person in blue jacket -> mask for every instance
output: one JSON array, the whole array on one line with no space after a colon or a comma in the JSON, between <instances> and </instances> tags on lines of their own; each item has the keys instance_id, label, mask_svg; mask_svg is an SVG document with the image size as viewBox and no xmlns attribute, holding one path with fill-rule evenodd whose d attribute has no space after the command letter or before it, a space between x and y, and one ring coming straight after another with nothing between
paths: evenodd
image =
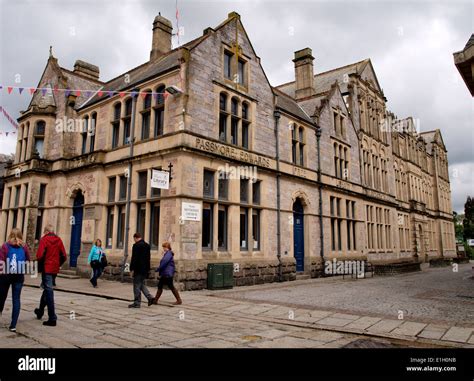
<instances>
[{"instance_id":1,"label":"person in blue jacket","mask_svg":"<svg viewBox=\"0 0 474 381\"><path fill-rule=\"evenodd\" d=\"M158 285L158 290L156 295L154 299L154 304L158 304L158 301L161 295L163 290L163 286L166 285L172 292L176 299L175 305L183 304L178 291L174 286L173 282L173 278L175 273L175 269L174 254L168 241L164 241L162 245L163 251L163 256L160 262L159 267L154 271L158 272L160 277Z\"/></svg>"},{"instance_id":2,"label":"person in blue jacket","mask_svg":"<svg viewBox=\"0 0 474 381\"><path fill-rule=\"evenodd\" d=\"M103 270L102 263L102 256L105 254L102 248L102 241L99 239L97 239L92 247L88 258L88 262L93 270L92 277L90 281L94 288L97 288L97 280L101 275Z\"/></svg>"}]
</instances>

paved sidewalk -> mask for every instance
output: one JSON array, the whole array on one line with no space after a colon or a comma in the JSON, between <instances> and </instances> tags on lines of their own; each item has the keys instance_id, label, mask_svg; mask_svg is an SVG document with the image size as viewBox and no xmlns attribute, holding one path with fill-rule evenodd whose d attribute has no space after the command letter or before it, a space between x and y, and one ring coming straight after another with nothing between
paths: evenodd
<instances>
[{"instance_id":1,"label":"paved sidewalk","mask_svg":"<svg viewBox=\"0 0 474 381\"><path fill-rule=\"evenodd\" d=\"M160 301L161 306L160 313L164 311L168 314L177 314L179 310L186 314L199 314L203 319L202 324L210 330L220 322L241 321L243 325L257 323L262 325L275 324L281 328L273 328L256 336L255 331L248 331L251 341L254 336L272 338L267 342L260 342L256 339L256 346L292 347L288 338L276 340L282 334L281 327L306 329L296 335L303 339L311 337L326 338L332 335L357 335L373 339L385 339L393 343L399 342L404 346L433 346L474 347L474 326L458 326L454 324L437 324L408 319L387 318L358 314L343 313L317 308L297 308L275 303L238 299L229 299L228 294L242 293L251 289L258 292L259 288L266 289L270 285L254 286L255 287L235 288L228 292L203 290L182 293L183 305L175 307L171 305L174 299L170 291L165 290ZM132 284L99 280L99 287L94 290L87 279L69 279L57 278L57 290L66 292L70 295L95 297L120 303L122 308L108 311L112 315L126 316L131 313L123 302L132 300ZM311 281L297 281L288 283L272 285L274 289L296 287L311 283ZM28 278L26 284L37 288L39 279ZM189 344L199 346L199 340L190 340ZM221 327L227 335L232 333ZM393 278L383 278L391 282ZM147 306L140 311L148 311ZM360 284L364 281L354 281Z\"/></svg>"}]
</instances>

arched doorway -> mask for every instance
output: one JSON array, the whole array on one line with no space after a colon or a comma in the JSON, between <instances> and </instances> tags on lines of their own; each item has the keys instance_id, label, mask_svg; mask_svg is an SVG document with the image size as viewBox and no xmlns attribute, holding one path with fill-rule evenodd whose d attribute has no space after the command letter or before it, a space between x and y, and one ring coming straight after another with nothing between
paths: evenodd
<instances>
[{"instance_id":1,"label":"arched doorway","mask_svg":"<svg viewBox=\"0 0 474 381\"><path fill-rule=\"evenodd\" d=\"M303 205L300 198L297 198L293 205L293 223L294 245L294 255L296 262L296 271L300 272L304 271L304 210Z\"/></svg>"},{"instance_id":2,"label":"arched doorway","mask_svg":"<svg viewBox=\"0 0 474 381\"><path fill-rule=\"evenodd\" d=\"M71 222L71 229L70 252L70 267L77 267L77 259L80 254L81 248L81 243L82 225L83 217L84 197L81 191L78 190L74 199L72 219Z\"/></svg>"}]
</instances>

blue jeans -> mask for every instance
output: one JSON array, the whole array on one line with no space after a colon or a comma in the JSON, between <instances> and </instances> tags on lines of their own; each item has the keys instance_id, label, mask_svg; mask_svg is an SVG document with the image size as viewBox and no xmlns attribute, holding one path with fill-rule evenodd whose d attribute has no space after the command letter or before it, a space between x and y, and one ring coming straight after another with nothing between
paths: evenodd
<instances>
[{"instance_id":1,"label":"blue jeans","mask_svg":"<svg viewBox=\"0 0 474 381\"><path fill-rule=\"evenodd\" d=\"M10 326L15 328L17 324L20 312L21 307L21 303L20 299L21 295L21 291L23 286L23 282L7 280L6 279L1 281L0 288L0 311L3 311L4 304L7 297L10 284L12 287L12 318Z\"/></svg>"},{"instance_id":2,"label":"blue jeans","mask_svg":"<svg viewBox=\"0 0 474 381\"><path fill-rule=\"evenodd\" d=\"M91 280L92 284L95 286L97 286L97 279L101 276L102 272L102 267L98 266L100 267L93 268L93 274Z\"/></svg>"},{"instance_id":3,"label":"blue jeans","mask_svg":"<svg viewBox=\"0 0 474 381\"><path fill-rule=\"evenodd\" d=\"M53 286L54 280L56 276L55 274L48 274L42 273L42 280L41 287L43 288L43 292L40 300L40 304L39 308L42 313L47 305L49 321L56 321L57 317L55 313L54 295Z\"/></svg>"}]
</instances>

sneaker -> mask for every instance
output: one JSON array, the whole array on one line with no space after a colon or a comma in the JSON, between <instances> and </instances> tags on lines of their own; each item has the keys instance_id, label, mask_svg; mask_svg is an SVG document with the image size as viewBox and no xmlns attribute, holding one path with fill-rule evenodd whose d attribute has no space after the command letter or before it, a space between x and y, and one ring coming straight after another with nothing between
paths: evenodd
<instances>
[{"instance_id":1,"label":"sneaker","mask_svg":"<svg viewBox=\"0 0 474 381\"><path fill-rule=\"evenodd\" d=\"M140 308L140 305L133 303L129 305L128 308Z\"/></svg>"},{"instance_id":2,"label":"sneaker","mask_svg":"<svg viewBox=\"0 0 474 381\"><path fill-rule=\"evenodd\" d=\"M148 306L150 306L154 304L155 304L155 299L153 298L149 298L148 301Z\"/></svg>"},{"instance_id":3,"label":"sneaker","mask_svg":"<svg viewBox=\"0 0 474 381\"><path fill-rule=\"evenodd\" d=\"M38 320L41 320L43 316L44 312L45 311L42 311L38 308L37 307L34 311L34 313L35 313Z\"/></svg>"},{"instance_id":4,"label":"sneaker","mask_svg":"<svg viewBox=\"0 0 474 381\"><path fill-rule=\"evenodd\" d=\"M10 326L9 329L9 331L14 332L16 332L16 327Z\"/></svg>"},{"instance_id":5,"label":"sneaker","mask_svg":"<svg viewBox=\"0 0 474 381\"><path fill-rule=\"evenodd\" d=\"M56 326L56 321L53 321L50 320L43 322L44 327L45 326L49 326L53 327Z\"/></svg>"}]
</instances>

